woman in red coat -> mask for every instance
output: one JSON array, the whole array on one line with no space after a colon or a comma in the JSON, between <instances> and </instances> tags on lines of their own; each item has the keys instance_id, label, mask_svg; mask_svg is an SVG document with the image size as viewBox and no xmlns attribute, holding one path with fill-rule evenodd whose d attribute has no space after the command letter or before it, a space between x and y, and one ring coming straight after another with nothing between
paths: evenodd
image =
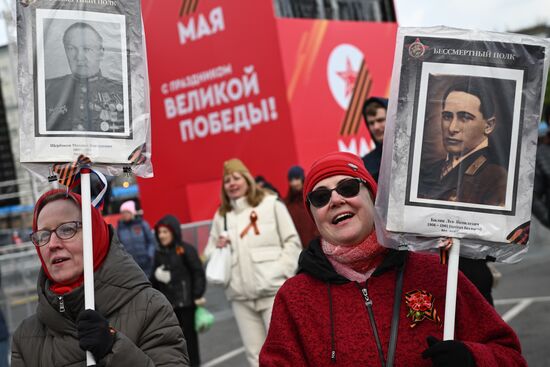
<instances>
[{"instance_id":1,"label":"woman in red coat","mask_svg":"<svg viewBox=\"0 0 550 367\"><path fill-rule=\"evenodd\" d=\"M304 201L321 235L320 239L312 243L300 256L298 275L286 281L277 294L274 305L270 329L260 356L260 366L442 366L479 367L526 366L517 336L465 277L459 273L456 311L455 340L442 341L446 282L446 266L440 265L436 256L418 254L384 248L377 241L374 229L374 200L378 186L357 156L347 153L331 153L315 161L305 182L304 190L307 194Z\"/></svg>"}]
</instances>

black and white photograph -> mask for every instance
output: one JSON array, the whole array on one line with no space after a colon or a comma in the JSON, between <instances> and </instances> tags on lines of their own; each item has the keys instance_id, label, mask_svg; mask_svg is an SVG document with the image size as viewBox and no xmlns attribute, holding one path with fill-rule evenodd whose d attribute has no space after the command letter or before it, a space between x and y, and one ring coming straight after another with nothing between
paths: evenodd
<instances>
[{"instance_id":1,"label":"black and white photograph","mask_svg":"<svg viewBox=\"0 0 550 367\"><path fill-rule=\"evenodd\" d=\"M512 210L519 124L519 116L521 101L523 78L523 71L487 67L425 63L421 83L419 104L415 130L416 134L412 138L414 153L411 163L411 181L408 200L409 204L450 206L467 210L490 210L506 212Z\"/></svg>"},{"instance_id":2,"label":"black and white photograph","mask_svg":"<svg viewBox=\"0 0 550 367\"><path fill-rule=\"evenodd\" d=\"M150 141L150 116L149 89L144 32L141 16L141 3L133 0L106 1L102 0L64 1L33 0L32 4L18 1L15 4L17 16L17 74L19 115L20 155L21 163L32 165L44 177L52 176L45 163L73 162L83 154L97 166L118 170L120 165L132 164L136 151L152 151L146 147ZM147 166L147 175L152 166L148 164L138 166L140 170Z\"/></svg>"},{"instance_id":3,"label":"black and white photograph","mask_svg":"<svg viewBox=\"0 0 550 367\"><path fill-rule=\"evenodd\" d=\"M513 250L506 236L529 222L532 197L537 126L541 115L542 96L548 64L545 42L515 35L434 27L430 29L400 29L398 33L383 153L376 206L378 213L377 225L384 229L383 234L390 247L398 247L404 236L439 237L461 238L468 247L468 241L475 243L508 244L507 251Z\"/></svg>"},{"instance_id":4,"label":"black and white photograph","mask_svg":"<svg viewBox=\"0 0 550 367\"><path fill-rule=\"evenodd\" d=\"M116 14L104 14L86 11L41 9L36 10L36 51L37 99L38 127L35 132L36 136L67 136L128 137L130 133L130 123L125 21L124 16Z\"/></svg>"}]
</instances>

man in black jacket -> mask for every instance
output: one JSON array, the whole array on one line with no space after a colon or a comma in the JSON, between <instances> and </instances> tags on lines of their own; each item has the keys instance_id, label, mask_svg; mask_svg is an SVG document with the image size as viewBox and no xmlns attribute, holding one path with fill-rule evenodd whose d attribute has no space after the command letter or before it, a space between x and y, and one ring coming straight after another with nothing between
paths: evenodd
<instances>
[{"instance_id":1,"label":"man in black jacket","mask_svg":"<svg viewBox=\"0 0 550 367\"><path fill-rule=\"evenodd\" d=\"M375 144L375 149L362 157L365 167L377 182L378 180L382 151L382 144L384 136L386 118L388 99L376 97L371 97L365 101L362 109L362 113L367 127Z\"/></svg>"}]
</instances>

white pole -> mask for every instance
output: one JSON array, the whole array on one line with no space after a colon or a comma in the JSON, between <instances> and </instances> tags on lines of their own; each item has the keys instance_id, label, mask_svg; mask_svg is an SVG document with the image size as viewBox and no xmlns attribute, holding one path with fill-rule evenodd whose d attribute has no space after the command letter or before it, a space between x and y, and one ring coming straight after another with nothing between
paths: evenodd
<instances>
[{"instance_id":1,"label":"white pole","mask_svg":"<svg viewBox=\"0 0 550 367\"><path fill-rule=\"evenodd\" d=\"M83 242L84 277L84 286L85 308L95 310L94 283L93 260L92 222L91 215L91 199L90 176L90 168L83 168L80 170L81 176L82 212ZM95 359L90 351L86 351L86 358L87 356L86 366L92 366L96 365Z\"/></svg>"},{"instance_id":2,"label":"white pole","mask_svg":"<svg viewBox=\"0 0 550 367\"><path fill-rule=\"evenodd\" d=\"M454 340L454 332L456 308L457 283L458 281L458 271L460 248L460 239L452 238L453 243L449 252L448 265L445 306L444 327L444 331L443 340Z\"/></svg>"}]
</instances>

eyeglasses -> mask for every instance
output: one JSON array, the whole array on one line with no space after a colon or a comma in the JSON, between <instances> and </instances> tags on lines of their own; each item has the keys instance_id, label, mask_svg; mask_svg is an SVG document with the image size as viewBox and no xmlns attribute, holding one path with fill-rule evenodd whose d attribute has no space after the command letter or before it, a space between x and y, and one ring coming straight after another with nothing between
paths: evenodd
<instances>
[{"instance_id":1,"label":"eyeglasses","mask_svg":"<svg viewBox=\"0 0 550 367\"><path fill-rule=\"evenodd\" d=\"M30 235L31 240L34 245L38 247L41 247L49 243L52 234L54 231L58 238L63 240L67 240L75 236L78 231L78 229L82 227L82 222L78 221L73 221L69 222L63 223L53 230L41 230L34 232Z\"/></svg>"},{"instance_id":2,"label":"eyeglasses","mask_svg":"<svg viewBox=\"0 0 550 367\"><path fill-rule=\"evenodd\" d=\"M351 198L357 196L360 190L361 183L365 183L367 182L359 178L351 178L340 181L335 188L331 189L326 188L322 187L311 192L307 195L307 199L310 204L317 208L321 208L328 204L330 200L332 195L332 191L336 191L340 196L347 198Z\"/></svg>"}]
</instances>

